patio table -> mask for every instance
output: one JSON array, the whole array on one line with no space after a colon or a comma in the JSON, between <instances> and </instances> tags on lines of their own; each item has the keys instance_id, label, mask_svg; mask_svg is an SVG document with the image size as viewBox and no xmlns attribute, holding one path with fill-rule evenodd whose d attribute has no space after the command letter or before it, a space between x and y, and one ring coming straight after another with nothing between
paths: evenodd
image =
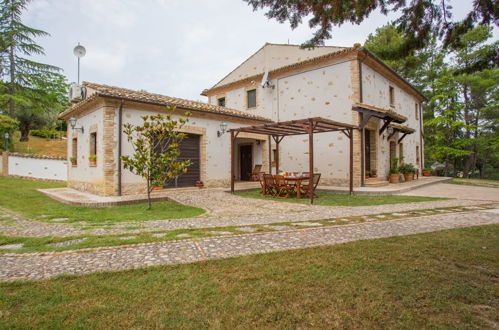
<instances>
[{"instance_id":1,"label":"patio table","mask_svg":"<svg viewBox=\"0 0 499 330\"><path fill-rule=\"evenodd\" d=\"M286 176L285 179L288 182L294 183L296 187L297 200L301 198L301 189L300 189L302 181L311 179L309 175L301 175L299 176Z\"/></svg>"}]
</instances>

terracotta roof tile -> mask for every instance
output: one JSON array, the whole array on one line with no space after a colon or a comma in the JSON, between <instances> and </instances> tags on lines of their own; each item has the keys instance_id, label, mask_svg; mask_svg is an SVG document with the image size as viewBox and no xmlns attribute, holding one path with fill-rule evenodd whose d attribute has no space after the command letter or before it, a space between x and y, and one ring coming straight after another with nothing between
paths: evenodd
<instances>
[{"instance_id":1,"label":"terracotta roof tile","mask_svg":"<svg viewBox=\"0 0 499 330\"><path fill-rule=\"evenodd\" d=\"M76 111L84 105L99 97L107 97L143 103L168 106L173 105L186 110L205 112L216 114L255 120L257 121L270 122L272 121L270 119L260 116L233 109L204 103L152 93L140 91L136 91L128 89L98 84L87 82L82 83L88 88L95 90L96 93L75 104L60 114L59 118L64 118L75 111Z\"/></svg>"}]
</instances>

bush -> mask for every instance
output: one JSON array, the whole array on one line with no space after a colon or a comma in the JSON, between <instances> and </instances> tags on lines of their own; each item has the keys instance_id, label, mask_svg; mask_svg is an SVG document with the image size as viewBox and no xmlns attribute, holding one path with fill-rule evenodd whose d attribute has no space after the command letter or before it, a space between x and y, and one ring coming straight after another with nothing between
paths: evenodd
<instances>
[{"instance_id":1,"label":"bush","mask_svg":"<svg viewBox=\"0 0 499 330\"><path fill-rule=\"evenodd\" d=\"M398 169L402 174L415 173L416 171L416 167L415 169L414 165L408 163L404 163L400 165Z\"/></svg>"},{"instance_id":2,"label":"bush","mask_svg":"<svg viewBox=\"0 0 499 330\"><path fill-rule=\"evenodd\" d=\"M62 132L58 131L54 129L41 129L39 130L30 130L30 135L33 136L44 138L53 139L58 139Z\"/></svg>"},{"instance_id":3,"label":"bush","mask_svg":"<svg viewBox=\"0 0 499 330\"><path fill-rule=\"evenodd\" d=\"M0 151L4 151L5 149L5 133L9 133L10 137L8 143L9 141L9 150L13 151L14 145L14 133L15 131L18 127L19 123L17 120L10 117L6 115L0 115Z\"/></svg>"}]
</instances>

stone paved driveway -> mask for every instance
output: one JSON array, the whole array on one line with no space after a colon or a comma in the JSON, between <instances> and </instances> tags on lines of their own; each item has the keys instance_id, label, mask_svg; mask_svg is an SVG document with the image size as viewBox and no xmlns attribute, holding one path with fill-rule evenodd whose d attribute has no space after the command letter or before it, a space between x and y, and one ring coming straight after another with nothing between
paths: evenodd
<instances>
[{"instance_id":1,"label":"stone paved driveway","mask_svg":"<svg viewBox=\"0 0 499 330\"><path fill-rule=\"evenodd\" d=\"M336 226L277 232L272 232L170 241L82 251L34 254L0 254L0 280L39 279L65 274L80 274L98 271L120 270L155 265L187 263L199 261L268 252L344 243L349 241L415 234L463 227L493 224L499 224L499 213L495 210L426 216L425 217L377 222L370 222L352 225Z\"/></svg>"}]
</instances>

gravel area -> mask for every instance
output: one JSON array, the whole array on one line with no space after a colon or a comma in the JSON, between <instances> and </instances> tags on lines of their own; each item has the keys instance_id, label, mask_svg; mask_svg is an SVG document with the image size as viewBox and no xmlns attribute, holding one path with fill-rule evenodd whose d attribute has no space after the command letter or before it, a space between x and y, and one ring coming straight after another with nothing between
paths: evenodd
<instances>
[{"instance_id":1,"label":"gravel area","mask_svg":"<svg viewBox=\"0 0 499 330\"><path fill-rule=\"evenodd\" d=\"M299 230L257 233L160 242L94 249L84 251L18 254L0 254L0 280L7 281L14 280L47 278L64 274L82 274L99 271L111 271L157 265L176 264L262 253L273 251L279 251L342 243L353 241L430 232L454 228L492 224L499 224L499 214L485 211L475 211L455 214L439 214L405 219L316 228L303 228Z\"/></svg>"}]
</instances>

